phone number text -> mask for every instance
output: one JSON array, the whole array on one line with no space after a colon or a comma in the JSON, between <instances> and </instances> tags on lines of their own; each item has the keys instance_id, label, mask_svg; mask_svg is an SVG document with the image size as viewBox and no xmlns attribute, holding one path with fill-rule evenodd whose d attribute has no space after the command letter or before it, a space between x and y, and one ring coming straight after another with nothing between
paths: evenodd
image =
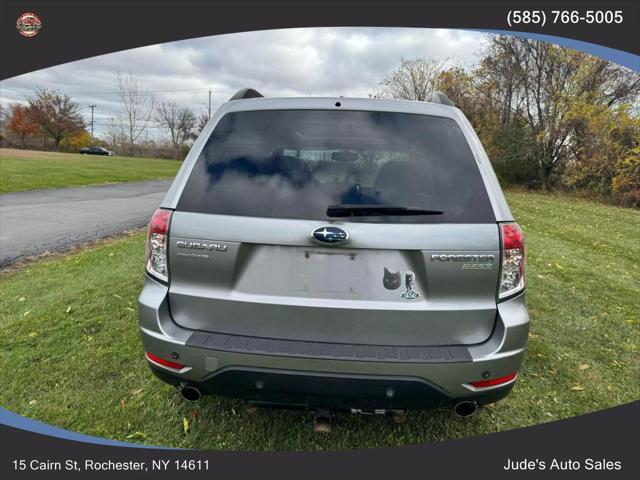
<instances>
[{"instance_id":1,"label":"phone number text","mask_svg":"<svg viewBox=\"0 0 640 480\"><path fill-rule=\"evenodd\" d=\"M577 24L581 23L590 24L619 24L623 23L623 14L622 10L589 10L585 11L571 10L552 10L548 12L543 10L510 10L507 15L507 22L509 26L533 24L544 27L549 20L554 24Z\"/></svg>"}]
</instances>

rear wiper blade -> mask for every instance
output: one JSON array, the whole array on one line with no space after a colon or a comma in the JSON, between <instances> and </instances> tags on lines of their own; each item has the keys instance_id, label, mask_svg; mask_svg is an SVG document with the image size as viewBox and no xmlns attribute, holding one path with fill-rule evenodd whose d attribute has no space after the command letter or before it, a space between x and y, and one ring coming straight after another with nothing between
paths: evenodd
<instances>
[{"instance_id":1,"label":"rear wiper blade","mask_svg":"<svg viewBox=\"0 0 640 480\"><path fill-rule=\"evenodd\" d=\"M341 205L332 205L327 208L327 216L332 217L370 216L401 216L424 215L440 215L445 213L441 211L401 206L396 206L368 204L343 204Z\"/></svg>"}]
</instances>

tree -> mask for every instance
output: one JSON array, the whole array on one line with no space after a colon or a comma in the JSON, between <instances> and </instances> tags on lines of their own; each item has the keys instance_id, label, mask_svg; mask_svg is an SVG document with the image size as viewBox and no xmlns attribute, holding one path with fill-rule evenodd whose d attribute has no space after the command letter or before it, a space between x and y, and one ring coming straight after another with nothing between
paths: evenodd
<instances>
[{"instance_id":1,"label":"tree","mask_svg":"<svg viewBox=\"0 0 640 480\"><path fill-rule=\"evenodd\" d=\"M115 77L114 81L123 112L125 129L127 134L128 148L130 154L132 154L135 144L148 127L153 117L155 108L155 102L153 98L141 89L137 78L135 74L129 71L125 76L118 72Z\"/></svg>"},{"instance_id":2,"label":"tree","mask_svg":"<svg viewBox=\"0 0 640 480\"><path fill-rule=\"evenodd\" d=\"M572 137L570 143L571 155L563 169L562 182L565 186L573 189L593 191L601 195L611 196L613 187L613 180L616 175L619 160L625 158L631 150L640 145L640 119L631 116L628 107L621 105L612 108L602 104L583 102L576 102L568 112L567 117L572 127Z\"/></svg>"},{"instance_id":3,"label":"tree","mask_svg":"<svg viewBox=\"0 0 640 480\"><path fill-rule=\"evenodd\" d=\"M477 73L472 70L468 71L458 66L444 70L438 75L435 88L445 94L456 106L462 110L482 138L481 132L489 125L493 126L502 123L500 119L500 110L496 101L492 98L490 89L488 85L484 85L480 88L477 84Z\"/></svg>"},{"instance_id":4,"label":"tree","mask_svg":"<svg viewBox=\"0 0 640 480\"><path fill-rule=\"evenodd\" d=\"M9 115L6 108L0 102L0 142L2 142L6 137L6 131L8 123L9 118Z\"/></svg>"},{"instance_id":5,"label":"tree","mask_svg":"<svg viewBox=\"0 0 640 480\"><path fill-rule=\"evenodd\" d=\"M442 71L436 83L436 89L442 92L459 108L463 111L472 124L492 162L495 171L501 181L508 185L521 185L531 188L540 187L538 170L533 154L536 144L536 138L523 115L521 105L514 101L513 86L507 82L501 84L485 79L480 68L464 68L457 66ZM508 58L499 63L505 71L509 71Z\"/></svg>"},{"instance_id":6,"label":"tree","mask_svg":"<svg viewBox=\"0 0 640 480\"><path fill-rule=\"evenodd\" d=\"M38 87L35 92L35 96L27 98L28 107L27 105L28 115L32 122L38 125L41 131L45 134L53 138L57 150L62 139L70 133L84 129L84 123L81 115L79 111L80 107L77 103L71 100L69 96L61 94L56 91Z\"/></svg>"},{"instance_id":7,"label":"tree","mask_svg":"<svg viewBox=\"0 0 640 480\"><path fill-rule=\"evenodd\" d=\"M96 142L92 142L92 138L89 132L85 130L74 132L64 137L60 143L61 150L69 152L73 152L77 153L81 148L89 146Z\"/></svg>"},{"instance_id":8,"label":"tree","mask_svg":"<svg viewBox=\"0 0 640 480\"><path fill-rule=\"evenodd\" d=\"M178 160L180 156L180 149L188 139L192 136L196 123L196 118L192 110L187 107L178 105L176 102L163 102L157 107L156 116L157 121L169 134L171 143L175 152L175 159Z\"/></svg>"},{"instance_id":9,"label":"tree","mask_svg":"<svg viewBox=\"0 0 640 480\"><path fill-rule=\"evenodd\" d=\"M524 118L535 137L535 143L532 157L537 166L542 187L551 188L551 181L575 154L575 144L580 141L581 131L576 128L574 110L583 104L599 105L609 108L636 101L640 92L640 75L601 59L568 49L537 41L509 36L492 36L488 48L483 52L479 67L476 72L477 80L500 107L502 125L508 125L515 119Z\"/></svg>"},{"instance_id":10,"label":"tree","mask_svg":"<svg viewBox=\"0 0 640 480\"><path fill-rule=\"evenodd\" d=\"M410 60L401 59L400 66L388 76L383 79L379 84L380 90L371 96L377 97L421 101L426 101L430 99L433 92L439 75L443 69L445 62L444 60L423 57L420 57Z\"/></svg>"},{"instance_id":11,"label":"tree","mask_svg":"<svg viewBox=\"0 0 640 480\"><path fill-rule=\"evenodd\" d=\"M613 181L613 189L614 197L619 201L621 205L631 207L640 207L640 147L636 147L628 152L627 156L620 159L615 167L617 171Z\"/></svg>"},{"instance_id":12,"label":"tree","mask_svg":"<svg viewBox=\"0 0 640 480\"><path fill-rule=\"evenodd\" d=\"M208 112L203 112L198 116L197 121L197 123L193 136L194 139L201 133L207 124L210 118Z\"/></svg>"},{"instance_id":13,"label":"tree","mask_svg":"<svg viewBox=\"0 0 640 480\"><path fill-rule=\"evenodd\" d=\"M550 189L558 187L595 192L601 195L611 196L624 205L638 205L640 192L637 186L640 137L639 99L640 95L640 74L602 59L569 49L528 39L492 35L474 67L442 69L442 64L424 63L425 59L403 60L397 70L383 80L381 92L375 95L416 100L429 99L431 89L442 91L466 114L481 140L501 180L528 187ZM439 70L435 80L428 73Z\"/></svg>"},{"instance_id":14,"label":"tree","mask_svg":"<svg viewBox=\"0 0 640 480\"><path fill-rule=\"evenodd\" d=\"M28 107L18 104L13 104L11 108L10 116L7 123L9 129L20 141L21 146L25 149L26 143L26 138L31 135L35 134L38 130L38 126L29 115Z\"/></svg>"},{"instance_id":15,"label":"tree","mask_svg":"<svg viewBox=\"0 0 640 480\"><path fill-rule=\"evenodd\" d=\"M112 149L116 150L126 144L127 140L127 136L124 132L124 126L121 120L117 118L111 117L108 121L106 128L105 135L107 145Z\"/></svg>"}]
</instances>

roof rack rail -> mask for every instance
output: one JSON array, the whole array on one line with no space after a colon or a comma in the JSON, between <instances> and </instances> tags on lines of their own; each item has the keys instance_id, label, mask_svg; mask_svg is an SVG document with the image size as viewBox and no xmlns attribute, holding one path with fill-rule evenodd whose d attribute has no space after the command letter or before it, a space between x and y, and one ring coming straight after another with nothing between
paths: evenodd
<instances>
[{"instance_id":1,"label":"roof rack rail","mask_svg":"<svg viewBox=\"0 0 640 480\"><path fill-rule=\"evenodd\" d=\"M436 103L449 106L455 106L455 105L444 93L436 91L435 90L432 94L430 101L432 103Z\"/></svg>"},{"instance_id":2,"label":"roof rack rail","mask_svg":"<svg viewBox=\"0 0 640 480\"><path fill-rule=\"evenodd\" d=\"M229 100L229 101L245 99L256 98L265 97L256 90L251 88L243 88L234 94Z\"/></svg>"}]
</instances>

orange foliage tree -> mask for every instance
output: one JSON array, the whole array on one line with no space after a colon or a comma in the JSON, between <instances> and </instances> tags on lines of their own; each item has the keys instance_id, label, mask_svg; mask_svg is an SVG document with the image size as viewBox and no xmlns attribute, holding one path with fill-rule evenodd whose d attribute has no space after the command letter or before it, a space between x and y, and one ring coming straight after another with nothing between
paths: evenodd
<instances>
[{"instance_id":1,"label":"orange foliage tree","mask_svg":"<svg viewBox=\"0 0 640 480\"><path fill-rule=\"evenodd\" d=\"M35 134L38 130L38 126L32 119L29 114L28 108L19 104L14 104L11 108L11 112L8 124L9 130L20 139L21 146L24 148L26 144L26 138L30 135Z\"/></svg>"}]
</instances>

